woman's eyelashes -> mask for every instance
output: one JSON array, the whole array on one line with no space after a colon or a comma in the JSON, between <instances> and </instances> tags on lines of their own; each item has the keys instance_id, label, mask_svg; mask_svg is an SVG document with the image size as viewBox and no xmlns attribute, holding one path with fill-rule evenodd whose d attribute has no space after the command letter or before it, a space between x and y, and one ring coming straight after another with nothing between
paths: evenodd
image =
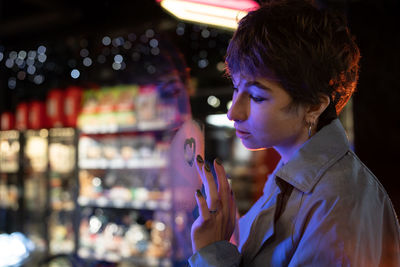
<instances>
[{"instance_id":1,"label":"woman's eyelashes","mask_svg":"<svg viewBox=\"0 0 400 267\"><path fill-rule=\"evenodd\" d=\"M254 102L259 103L263 102L263 101L267 100L266 98L254 96L252 95L250 95L250 97Z\"/></svg>"},{"instance_id":2,"label":"woman's eyelashes","mask_svg":"<svg viewBox=\"0 0 400 267\"><path fill-rule=\"evenodd\" d=\"M248 93L249 97L256 103L260 103L267 100L267 98L258 96ZM238 93L238 88L234 87L232 87L233 91L233 94Z\"/></svg>"}]
</instances>

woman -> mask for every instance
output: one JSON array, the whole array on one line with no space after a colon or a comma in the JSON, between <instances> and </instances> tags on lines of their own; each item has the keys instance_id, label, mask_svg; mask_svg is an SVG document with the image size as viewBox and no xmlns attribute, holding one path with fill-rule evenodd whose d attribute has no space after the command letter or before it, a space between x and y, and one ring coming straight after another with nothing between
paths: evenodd
<instances>
[{"instance_id":1,"label":"woman","mask_svg":"<svg viewBox=\"0 0 400 267\"><path fill-rule=\"evenodd\" d=\"M234 121L237 135L248 149L263 149L272 147L281 154L281 160L276 169L266 182L263 195L239 221L240 237L238 247L229 242L235 226L236 207L223 167L218 159L214 163L218 184L214 182L210 169L201 157L197 157L197 166L205 187L206 197L198 190L196 194L200 215L192 226L192 245L194 254L189 260L190 266L400 266L400 234L399 225L389 197L377 179L350 149L344 129L337 117L355 90L358 74L359 51L342 17L318 9L308 2L299 0L281 0L265 4L242 19L228 47L226 60L228 72L234 85L233 102L227 117Z\"/></svg>"}]
</instances>

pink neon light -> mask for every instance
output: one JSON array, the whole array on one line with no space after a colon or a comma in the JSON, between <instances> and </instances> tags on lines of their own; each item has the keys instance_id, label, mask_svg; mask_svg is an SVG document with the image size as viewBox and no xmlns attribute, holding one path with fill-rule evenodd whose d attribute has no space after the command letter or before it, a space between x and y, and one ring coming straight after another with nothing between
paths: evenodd
<instances>
[{"instance_id":1,"label":"pink neon light","mask_svg":"<svg viewBox=\"0 0 400 267\"><path fill-rule=\"evenodd\" d=\"M182 2L188 2L206 5L210 6L226 8L236 10L253 10L259 8L259 4L256 2L252 0L179 0ZM161 2L164 0L157 0L157 2Z\"/></svg>"}]
</instances>

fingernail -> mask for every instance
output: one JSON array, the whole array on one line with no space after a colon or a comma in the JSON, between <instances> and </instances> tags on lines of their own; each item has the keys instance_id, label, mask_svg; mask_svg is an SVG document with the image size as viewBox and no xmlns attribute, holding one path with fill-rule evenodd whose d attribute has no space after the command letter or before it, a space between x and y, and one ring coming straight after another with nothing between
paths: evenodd
<instances>
[{"instance_id":1,"label":"fingernail","mask_svg":"<svg viewBox=\"0 0 400 267\"><path fill-rule=\"evenodd\" d=\"M215 160L218 165L222 165L222 161L218 158L215 159Z\"/></svg>"},{"instance_id":2,"label":"fingernail","mask_svg":"<svg viewBox=\"0 0 400 267\"><path fill-rule=\"evenodd\" d=\"M200 163L204 163L204 162L201 156L199 155L197 155L196 160Z\"/></svg>"},{"instance_id":3,"label":"fingernail","mask_svg":"<svg viewBox=\"0 0 400 267\"><path fill-rule=\"evenodd\" d=\"M196 195L199 197L203 197L203 196L200 190L198 188L196 191Z\"/></svg>"},{"instance_id":4,"label":"fingernail","mask_svg":"<svg viewBox=\"0 0 400 267\"><path fill-rule=\"evenodd\" d=\"M207 162L204 167L207 172L210 172L210 168Z\"/></svg>"}]
</instances>

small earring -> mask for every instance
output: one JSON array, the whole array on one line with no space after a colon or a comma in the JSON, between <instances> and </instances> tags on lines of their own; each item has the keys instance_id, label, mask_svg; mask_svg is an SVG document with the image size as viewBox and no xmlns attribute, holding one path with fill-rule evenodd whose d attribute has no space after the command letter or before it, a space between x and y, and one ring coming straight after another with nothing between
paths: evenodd
<instances>
[{"instance_id":1,"label":"small earring","mask_svg":"<svg viewBox=\"0 0 400 267\"><path fill-rule=\"evenodd\" d=\"M309 138L312 136L312 126L315 124L311 122L309 124L308 134Z\"/></svg>"}]
</instances>

